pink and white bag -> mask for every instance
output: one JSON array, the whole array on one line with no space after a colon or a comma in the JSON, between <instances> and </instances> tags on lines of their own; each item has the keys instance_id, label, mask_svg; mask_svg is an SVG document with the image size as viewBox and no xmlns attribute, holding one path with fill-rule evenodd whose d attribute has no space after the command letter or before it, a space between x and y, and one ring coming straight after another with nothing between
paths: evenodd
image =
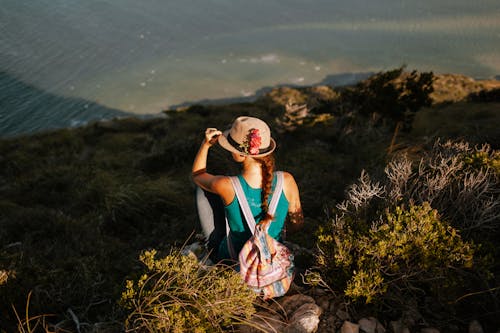
<instances>
[{"instance_id":1,"label":"pink and white bag","mask_svg":"<svg viewBox=\"0 0 500 333\"><path fill-rule=\"evenodd\" d=\"M263 296L264 299L282 296L287 292L294 278L294 270L293 255L289 249L268 234L268 229L271 223L264 225L256 223L245 196L238 177L230 177L245 219L253 235L244 245L238 256L240 274L247 285L252 289ZM283 189L283 173L278 171L277 173L277 182L269 206L269 214L274 215L280 197ZM231 254L234 258L234 250L228 236L228 246Z\"/></svg>"}]
</instances>

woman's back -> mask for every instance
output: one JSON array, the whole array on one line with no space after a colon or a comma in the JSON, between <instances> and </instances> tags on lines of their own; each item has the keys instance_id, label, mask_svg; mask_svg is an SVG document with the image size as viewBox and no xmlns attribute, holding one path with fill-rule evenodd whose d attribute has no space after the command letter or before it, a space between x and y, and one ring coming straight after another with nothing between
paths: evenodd
<instances>
[{"instance_id":1,"label":"woman's back","mask_svg":"<svg viewBox=\"0 0 500 333\"><path fill-rule=\"evenodd\" d=\"M224 206L225 213L227 218L230 229L230 238L236 252L240 251L246 241L250 238L252 234L241 210L238 198L235 196L233 201L228 205ZM288 211L289 203L283 191L281 191L275 214L268 230L269 235L277 240L281 240ZM255 221L258 223L264 216L261 203L262 189L250 186L243 176L237 176L239 180ZM227 241L222 241L219 250L219 257L227 259L230 258L229 252L227 246ZM268 200L270 202L274 193L277 180L277 173L274 171L271 189L271 194Z\"/></svg>"}]
</instances>

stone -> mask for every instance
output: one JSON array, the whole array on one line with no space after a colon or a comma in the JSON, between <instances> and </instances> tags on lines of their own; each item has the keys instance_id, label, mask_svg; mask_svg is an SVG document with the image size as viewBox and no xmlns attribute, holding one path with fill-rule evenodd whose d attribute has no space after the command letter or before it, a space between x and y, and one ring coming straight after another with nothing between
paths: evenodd
<instances>
[{"instance_id":1,"label":"stone","mask_svg":"<svg viewBox=\"0 0 500 333\"><path fill-rule=\"evenodd\" d=\"M329 291L321 288L316 287L316 288L313 289L313 293L315 298L331 294Z\"/></svg>"},{"instance_id":2,"label":"stone","mask_svg":"<svg viewBox=\"0 0 500 333\"><path fill-rule=\"evenodd\" d=\"M342 321L346 321L350 319L350 318L349 314L345 311L341 309L338 309L336 312L336 316Z\"/></svg>"},{"instance_id":3,"label":"stone","mask_svg":"<svg viewBox=\"0 0 500 333\"><path fill-rule=\"evenodd\" d=\"M333 300L332 302L331 300L330 305L328 310L333 313L335 313L336 311L334 310L338 308L338 304L336 304Z\"/></svg>"},{"instance_id":4,"label":"stone","mask_svg":"<svg viewBox=\"0 0 500 333\"><path fill-rule=\"evenodd\" d=\"M359 325L351 322L349 321L344 321L340 331L342 333L359 333Z\"/></svg>"},{"instance_id":5,"label":"stone","mask_svg":"<svg viewBox=\"0 0 500 333\"><path fill-rule=\"evenodd\" d=\"M330 305L330 297L328 296L321 296L316 298L316 304L320 306L323 311L327 311L329 309Z\"/></svg>"},{"instance_id":6,"label":"stone","mask_svg":"<svg viewBox=\"0 0 500 333\"><path fill-rule=\"evenodd\" d=\"M482 327L480 323L476 320L474 320L470 322L468 330L468 333L482 333L484 332Z\"/></svg>"},{"instance_id":7,"label":"stone","mask_svg":"<svg viewBox=\"0 0 500 333\"><path fill-rule=\"evenodd\" d=\"M401 322L403 321L399 320L397 321L391 321L389 325L393 333L410 333L410 331L406 325Z\"/></svg>"},{"instance_id":8,"label":"stone","mask_svg":"<svg viewBox=\"0 0 500 333\"><path fill-rule=\"evenodd\" d=\"M289 325L285 328L284 333L313 333L317 331L320 320L319 318L322 313L322 309L317 305L313 303L305 303L296 310L291 317L289 321Z\"/></svg>"},{"instance_id":9,"label":"stone","mask_svg":"<svg viewBox=\"0 0 500 333\"><path fill-rule=\"evenodd\" d=\"M374 320L373 319L375 318L361 318L358 322L358 324L360 328L360 330L366 333L376 333L377 322Z\"/></svg>"},{"instance_id":10,"label":"stone","mask_svg":"<svg viewBox=\"0 0 500 333\"><path fill-rule=\"evenodd\" d=\"M330 331L334 331L335 326L337 321L335 316L333 315L329 315L326 319L325 321L328 328L333 329Z\"/></svg>"},{"instance_id":11,"label":"stone","mask_svg":"<svg viewBox=\"0 0 500 333\"><path fill-rule=\"evenodd\" d=\"M286 317L290 317L295 311L303 305L307 303L315 303L315 299L310 296L299 294L294 294L296 295L289 296L285 296L279 303L281 307L284 311L286 315Z\"/></svg>"},{"instance_id":12,"label":"stone","mask_svg":"<svg viewBox=\"0 0 500 333\"><path fill-rule=\"evenodd\" d=\"M377 319L373 317L368 317L370 318L363 318L358 321L358 324L360 328L360 330L366 333L385 333L385 329L382 325Z\"/></svg>"},{"instance_id":13,"label":"stone","mask_svg":"<svg viewBox=\"0 0 500 333\"><path fill-rule=\"evenodd\" d=\"M268 312L260 311L253 315L251 319L249 324L240 326L238 330L239 333L270 333L283 332L286 324L278 314L272 314Z\"/></svg>"},{"instance_id":14,"label":"stone","mask_svg":"<svg viewBox=\"0 0 500 333\"><path fill-rule=\"evenodd\" d=\"M418 310L418 304L416 304L416 301L410 301L409 304L409 309L403 312L401 319L405 324L409 326L413 326L420 322L424 322L424 319Z\"/></svg>"}]
</instances>

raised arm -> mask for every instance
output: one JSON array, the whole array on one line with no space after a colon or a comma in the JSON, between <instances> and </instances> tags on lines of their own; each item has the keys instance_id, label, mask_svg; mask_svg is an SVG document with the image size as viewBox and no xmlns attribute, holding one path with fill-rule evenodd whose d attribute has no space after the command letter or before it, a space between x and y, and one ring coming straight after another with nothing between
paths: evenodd
<instances>
[{"instance_id":1,"label":"raised arm","mask_svg":"<svg viewBox=\"0 0 500 333\"><path fill-rule=\"evenodd\" d=\"M222 198L225 204L229 204L235 194L231 192L232 187L228 178L224 176L212 175L206 171L208 152L211 146L215 144L222 132L214 128L208 128L205 132L205 137L195 157L192 167L192 178L195 184L208 191L214 193L219 194Z\"/></svg>"},{"instance_id":2,"label":"raised arm","mask_svg":"<svg viewBox=\"0 0 500 333\"><path fill-rule=\"evenodd\" d=\"M293 176L286 171L284 174L284 189L285 195L289 203L288 213L287 218L287 230L292 233L299 230L303 227L304 219L300 199L299 190L295 180Z\"/></svg>"}]
</instances>

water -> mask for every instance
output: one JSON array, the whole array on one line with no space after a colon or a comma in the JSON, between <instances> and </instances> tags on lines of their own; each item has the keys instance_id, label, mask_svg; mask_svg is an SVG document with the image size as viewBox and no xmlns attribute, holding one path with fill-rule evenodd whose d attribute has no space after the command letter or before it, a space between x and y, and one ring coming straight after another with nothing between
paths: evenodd
<instances>
[{"instance_id":1,"label":"water","mask_svg":"<svg viewBox=\"0 0 500 333\"><path fill-rule=\"evenodd\" d=\"M252 96L259 88L281 84L309 85L323 81L327 76L344 79L336 83L346 83L358 73L369 73L407 65L408 69L429 70L439 73L459 73L478 78L491 78L500 74L500 2L496 0L467 1L463 0L381 0L377 1L365 0L336 1L332 0L182 0L0 0L0 136L39 131L50 128L78 125L91 120L132 114L149 115L180 105L199 101Z\"/></svg>"}]
</instances>

